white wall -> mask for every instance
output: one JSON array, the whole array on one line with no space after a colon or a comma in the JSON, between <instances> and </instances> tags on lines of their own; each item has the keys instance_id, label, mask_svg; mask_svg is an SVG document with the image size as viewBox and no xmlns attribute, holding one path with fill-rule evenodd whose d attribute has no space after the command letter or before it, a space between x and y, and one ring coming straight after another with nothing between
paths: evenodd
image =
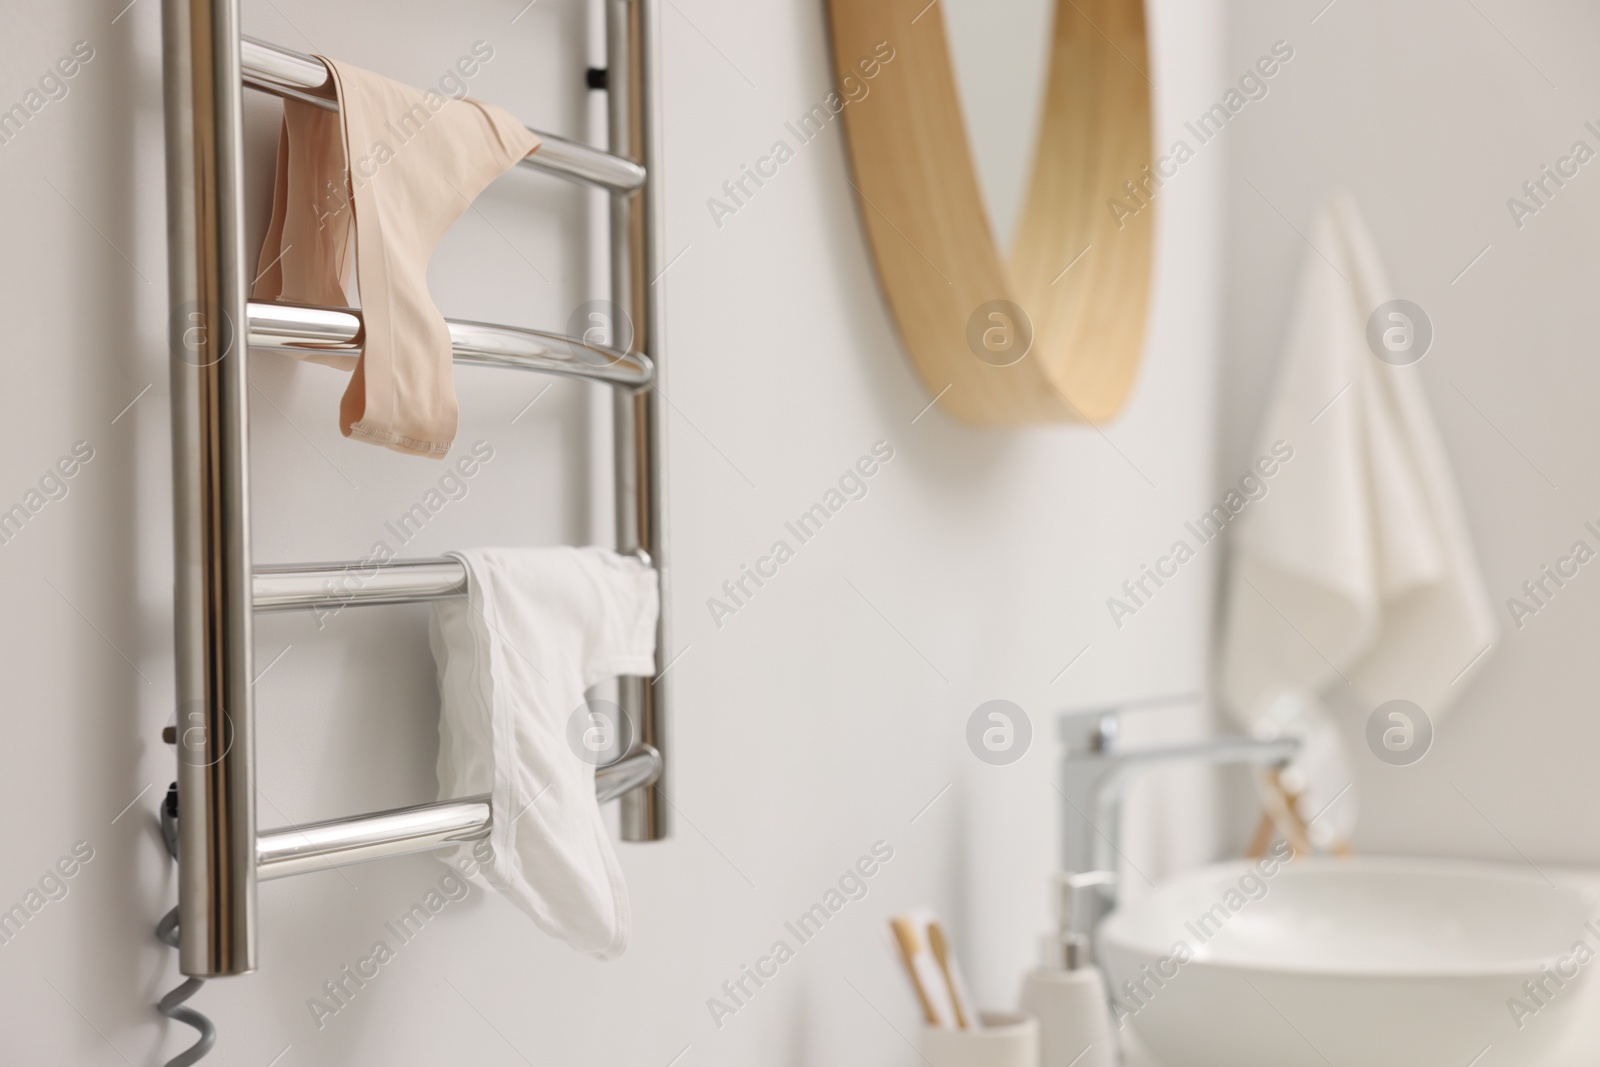
<instances>
[{"instance_id":1,"label":"white wall","mask_svg":"<svg viewBox=\"0 0 1600 1067\"><path fill-rule=\"evenodd\" d=\"M985 1001L1006 1004L1044 918L1044 876L1054 857L1050 710L1119 696L1190 689L1204 682L1211 558L1118 632L1103 602L1208 502L1214 388L1215 164L1206 160L1165 194L1160 280L1147 368L1127 413L1111 427L971 432L933 410L896 344L859 230L837 129L809 145L737 215L715 226L704 202L829 90L826 27L819 4L676 0L665 7L667 254L669 397L676 637L675 840L621 849L632 892L636 940L622 961L598 965L550 941L495 896L478 890L448 910L319 1032L306 1003L442 875L435 860L416 858L263 885L260 973L209 984L195 1000L223 1032L216 1062L351 1065L401 1063L910 1064L915 1008L883 938L886 914L928 900L952 917ZM0 546L6 737L0 803L9 814L0 903L16 902L78 840L95 856L0 953L1 1049L7 1062L154 1063L189 1043L150 1006L176 980L173 956L150 932L176 895L153 815L174 763L158 732L171 718L170 520L158 2L144 0L125 11L84 3L14 5L0 15L0 102L13 102L79 39L93 42L96 58L0 152L1 295L9 331L0 501L16 501L77 440L91 443L96 457L11 543ZM260 811L264 825L309 820L429 799L434 792L435 700L422 608L261 619L257 629ZM580 80L598 29L578 0L454 4L245 0L247 30L302 50L324 51L416 83L431 81L479 38L496 49L473 89L538 126L579 137L599 131ZM263 357L252 363L256 554L263 563L355 556L439 477L435 466L340 439L335 423L340 374ZM425 556L459 544L603 541L606 492L600 400L574 384L548 383L462 370L460 442L492 441L491 465L405 552ZM586 195L534 174L499 182L448 237L431 272L436 299L449 315L560 328L604 273ZM866 498L850 505L735 617L713 626L705 600L880 439L896 449ZM852 904L719 1031L704 1003L878 839L896 850L862 902ZM1210 5L1158 4L1164 123L1212 91L1217 20ZM1018 701L1033 715L1035 746L1012 768L980 766L964 746L967 715L996 696ZM275 132L274 104L250 98L251 219L260 230ZM1168 832L1134 852L1152 876L1205 850L1205 835Z\"/></svg>"},{"instance_id":2,"label":"white wall","mask_svg":"<svg viewBox=\"0 0 1600 1067\"><path fill-rule=\"evenodd\" d=\"M1225 160L1221 154L1198 157L1158 193L1156 275L1143 369L1129 406L1101 439L1092 431L1050 429L1023 435L1045 441L1078 440L1068 460L1053 448L1039 459L1045 467L1090 465L1110 477L1094 489L1068 488L1064 524L1035 550L1019 545L1017 566L1046 578L1053 557L1068 586L1037 591L1069 620L1060 640L1067 647L1053 673L1081 652L1084 657L1034 701L1015 695L1029 710L1088 707L1123 697L1186 694L1204 690L1208 681L1207 632L1219 552L1208 546L1134 616L1115 624L1105 602L1131 580L1184 536L1183 522L1210 507L1208 473L1212 465L1220 225L1215 212ZM1055 723L1034 718L1037 741L1050 746L1047 759L1029 759L1002 771L976 766L968 771L973 790L967 821L971 860L965 873L976 979L992 1001L1013 998L1020 971L1036 963L1038 938L1055 923L1045 884L1060 858L1055 834L1061 807ZM1134 786L1128 802L1125 889L1135 899L1170 872L1211 858L1215 844L1208 773L1191 767L1152 772ZM1157 145L1170 144L1187 115L1215 95L1222 47L1220 8L1212 3L1162 2L1149 4ZM1180 706L1130 715L1123 723L1128 744L1199 735L1210 727L1204 708ZM966 75L996 66L996 57L974 56L981 39L962 45ZM998 677L1027 677L1042 654L1031 651ZM1000 185L985 185L986 197L998 216L1009 211ZM968 107L992 111L995 100L981 97ZM1062 476L1040 472L1041 486ZM1052 521L1042 512L1020 522ZM994 140L979 151L1004 151ZM1002 536L1028 538L1020 528ZM1017 693L1002 683L997 695ZM1006 172L991 159L992 175Z\"/></svg>"},{"instance_id":3,"label":"white wall","mask_svg":"<svg viewBox=\"0 0 1600 1067\"><path fill-rule=\"evenodd\" d=\"M1537 215L1516 226L1506 200L1581 139L1600 150L1585 121L1595 119L1600 77L1586 58L1600 31L1600 14L1590 6L1482 0L1461 6L1405 0L1304 1L1236 0L1229 9L1229 69L1241 71L1280 38L1297 49L1266 100L1253 105L1224 132L1231 160L1219 478L1229 481L1247 460L1285 331L1291 288L1307 248L1300 234L1318 203L1336 188L1350 189L1366 214L1397 290L1428 311L1436 343L1419 366L1465 501L1468 520L1503 632L1478 679L1437 728L1434 750L1414 767L1390 768L1370 756L1359 733L1366 709L1348 708L1349 736L1364 810L1355 845L1370 851L1489 857L1515 863L1600 862L1600 837L1587 817L1600 803L1590 756L1600 738L1593 702L1600 676L1590 645L1600 618L1600 588L1587 570L1519 631L1504 602L1580 539L1600 545L1582 526L1600 512L1600 476L1590 458L1599 442L1591 402L1600 374L1593 361L1592 305L1600 274L1592 249L1600 218L1600 179L1590 164Z\"/></svg>"}]
</instances>

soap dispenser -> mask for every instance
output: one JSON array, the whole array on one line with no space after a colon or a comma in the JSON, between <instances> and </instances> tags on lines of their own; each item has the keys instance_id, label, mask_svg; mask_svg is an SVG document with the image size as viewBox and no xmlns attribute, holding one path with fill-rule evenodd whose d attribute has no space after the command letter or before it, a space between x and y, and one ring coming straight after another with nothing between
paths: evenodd
<instances>
[{"instance_id":1,"label":"soap dispenser","mask_svg":"<svg viewBox=\"0 0 1600 1067\"><path fill-rule=\"evenodd\" d=\"M1102 888L1111 877L1105 871L1085 874L1057 875L1054 880L1057 931L1041 938L1041 965L1025 975L1019 1000L1019 1009L1037 1018L1040 1028L1041 1067L1113 1067L1119 1060L1119 1049L1111 1027L1109 1001L1104 979L1094 962L1092 936L1102 910Z\"/></svg>"}]
</instances>

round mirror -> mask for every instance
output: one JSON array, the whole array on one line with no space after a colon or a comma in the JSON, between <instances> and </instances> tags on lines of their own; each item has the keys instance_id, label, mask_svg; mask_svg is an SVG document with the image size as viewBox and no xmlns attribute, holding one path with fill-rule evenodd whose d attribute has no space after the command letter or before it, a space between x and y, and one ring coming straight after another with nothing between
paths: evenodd
<instances>
[{"instance_id":1,"label":"round mirror","mask_svg":"<svg viewBox=\"0 0 1600 1067\"><path fill-rule=\"evenodd\" d=\"M1136 376L1144 337L1155 213L1139 190L1153 191L1149 62L1143 0L1019 0L996 9L977 0L829 0L836 70L846 91L865 60L893 56L869 96L843 110L861 216L899 333L930 394L957 418L975 424L1004 425L1070 419L1098 421L1112 417L1125 402Z\"/></svg>"}]
</instances>

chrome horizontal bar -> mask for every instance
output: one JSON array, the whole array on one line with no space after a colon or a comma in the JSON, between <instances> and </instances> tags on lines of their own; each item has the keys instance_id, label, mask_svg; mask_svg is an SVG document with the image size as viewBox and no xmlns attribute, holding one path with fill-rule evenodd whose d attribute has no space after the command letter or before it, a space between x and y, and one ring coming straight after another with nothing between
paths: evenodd
<instances>
[{"instance_id":1,"label":"chrome horizontal bar","mask_svg":"<svg viewBox=\"0 0 1600 1067\"><path fill-rule=\"evenodd\" d=\"M462 320L447 320L456 364L525 370L603 382L631 389L642 389L652 383L654 368L649 358L641 353L626 353L552 332ZM296 353L355 354L360 350L362 323L359 310L252 301L248 305L250 347L254 349Z\"/></svg>"},{"instance_id":2,"label":"chrome horizontal bar","mask_svg":"<svg viewBox=\"0 0 1600 1067\"><path fill-rule=\"evenodd\" d=\"M487 836L493 822L488 796L476 796L273 830L260 834L256 844L257 880L268 880L339 866L428 851ZM595 771L596 799L604 803L629 790L654 783L661 774L661 756L646 745L610 765Z\"/></svg>"},{"instance_id":3,"label":"chrome horizontal bar","mask_svg":"<svg viewBox=\"0 0 1600 1067\"><path fill-rule=\"evenodd\" d=\"M452 557L410 560L394 560L384 564L355 561L314 564L257 566L254 571L253 590L254 610L259 613L306 608L335 609L355 604L374 605L419 602L466 595L467 579L464 565Z\"/></svg>"},{"instance_id":4,"label":"chrome horizontal bar","mask_svg":"<svg viewBox=\"0 0 1600 1067\"><path fill-rule=\"evenodd\" d=\"M520 162L521 166L601 187L619 193L633 192L644 184L646 176L644 168L633 162L578 142L540 131L532 130L541 140L540 148Z\"/></svg>"},{"instance_id":5,"label":"chrome horizontal bar","mask_svg":"<svg viewBox=\"0 0 1600 1067\"><path fill-rule=\"evenodd\" d=\"M383 858L427 851L485 836L491 824L491 809L487 797L472 797L264 832L257 839L257 881Z\"/></svg>"},{"instance_id":6,"label":"chrome horizontal bar","mask_svg":"<svg viewBox=\"0 0 1600 1067\"><path fill-rule=\"evenodd\" d=\"M652 785L660 779L663 765L661 754L651 745L638 745L632 752L610 764L597 769L595 778L597 799L600 803L605 803L635 789Z\"/></svg>"},{"instance_id":7,"label":"chrome horizontal bar","mask_svg":"<svg viewBox=\"0 0 1600 1067\"><path fill-rule=\"evenodd\" d=\"M244 35L241 39L243 83L252 88L297 99L327 109L337 109L326 67L314 57ZM644 184L647 172L636 163L581 143L536 130L530 130L542 141L539 149L521 161L521 165L566 178L600 186L621 193L631 192Z\"/></svg>"},{"instance_id":8,"label":"chrome horizontal bar","mask_svg":"<svg viewBox=\"0 0 1600 1067\"><path fill-rule=\"evenodd\" d=\"M382 563L359 561L256 566L253 576L253 607L257 614L303 609L335 610L348 606L392 605L445 599L468 594L468 577L464 566L457 558L441 557L397 560ZM633 554L649 564L649 556L639 550Z\"/></svg>"}]
</instances>

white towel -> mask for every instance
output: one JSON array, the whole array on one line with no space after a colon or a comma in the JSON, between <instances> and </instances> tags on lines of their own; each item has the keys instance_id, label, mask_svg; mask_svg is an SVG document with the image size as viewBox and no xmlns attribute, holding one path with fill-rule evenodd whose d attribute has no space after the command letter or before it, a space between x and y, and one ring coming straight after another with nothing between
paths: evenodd
<instances>
[{"instance_id":1,"label":"white towel","mask_svg":"<svg viewBox=\"0 0 1600 1067\"><path fill-rule=\"evenodd\" d=\"M585 689L614 676L652 674L659 590L654 571L641 562L603 549L562 547L541 549L477 549L454 553L469 572L469 596L438 602L429 635L440 676L440 800L487 793L493 798L492 857L480 866L483 877L549 933L602 959L615 957L626 948L630 924L626 887L595 796L593 763L581 759L568 742L568 720L585 703ZM470 846L460 847L456 858L467 861Z\"/></svg>"},{"instance_id":2,"label":"white towel","mask_svg":"<svg viewBox=\"0 0 1600 1067\"><path fill-rule=\"evenodd\" d=\"M1260 440L1288 442L1295 453L1274 480L1271 497L1243 512L1234 528L1223 663L1224 692L1236 716L1253 724L1280 692L1316 691L1347 680L1368 711L1391 699L1410 699L1435 719L1451 705L1483 663L1497 631L1449 465L1426 401L1417 364L1393 365L1379 360L1367 343L1367 319L1380 305L1394 298L1371 236L1351 199L1339 196L1316 216L1288 342Z\"/></svg>"}]
</instances>

